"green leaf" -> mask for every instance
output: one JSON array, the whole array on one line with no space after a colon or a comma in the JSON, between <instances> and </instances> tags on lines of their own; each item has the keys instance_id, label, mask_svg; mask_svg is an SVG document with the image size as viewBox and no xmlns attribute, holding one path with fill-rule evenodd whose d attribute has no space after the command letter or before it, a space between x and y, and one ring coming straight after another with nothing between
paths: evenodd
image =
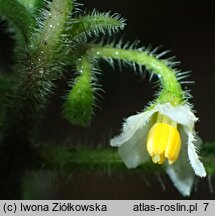
<instances>
[{"instance_id":1,"label":"green leaf","mask_svg":"<svg viewBox=\"0 0 215 216\"><path fill-rule=\"evenodd\" d=\"M46 0L16 0L21 4L31 13L36 13L38 10L39 9L42 7L45 1Z\"/></svg>"},{"instance_id":2,"label":"green leaf","mask_svg":"<svg viewBox=\"0 0 215 216\"><path fill-rule=\"evenodd\" d=\"M87 16L82 16L74 20L74 23L72 23L72 27L70 31L71 37L75 39L80 39L84 37L97 36L101 33L105 35L106 33L110 35L125 27L125 19L121 18L119 14L115 14L111 15L110 12L106 13L99 13L93 10L92 14L86 15Z\"/></svg>"},{"instance_id":3,"label":"green leaf","mask_svg":"<svg viewBox=\"0 0 215 216\"><path fill-rule=\"evenodd\" d=\"M26 41L28 41L30 37L32 29L36 26L36 20L26 9L26 8L17 1L15 0L0 0L0 15L2 15L4 16L10 21L19 29Z\"/></svg>"}]
</instances>

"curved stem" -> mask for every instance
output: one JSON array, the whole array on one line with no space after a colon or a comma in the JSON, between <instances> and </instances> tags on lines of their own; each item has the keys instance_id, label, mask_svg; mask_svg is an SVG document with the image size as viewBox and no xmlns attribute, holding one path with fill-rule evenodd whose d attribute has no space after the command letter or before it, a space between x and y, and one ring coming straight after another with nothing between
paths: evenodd
<instances>
[{"instance_id":1,"label":"curved stem","mask_svg":"<svg viewBox=\"0 0 215 216\"><path fill-rule=\"evenodd\" d=\"M148 71L155 74L159 77L161 83L162 89L159 96L156 100L161 103L170 102L174 105L182 103L185 96L180 84L177 79L175 70L167 66L165 61L157 58L148 52L140 50L125 49L119 48L115 48L111 46L105 46L103 47L94 45L88 50L87 54L93 58L97 58L112 59L121 60L129 63L132 62L137 64L141 66L145 66Z\"/></svg>"}]
</instances>

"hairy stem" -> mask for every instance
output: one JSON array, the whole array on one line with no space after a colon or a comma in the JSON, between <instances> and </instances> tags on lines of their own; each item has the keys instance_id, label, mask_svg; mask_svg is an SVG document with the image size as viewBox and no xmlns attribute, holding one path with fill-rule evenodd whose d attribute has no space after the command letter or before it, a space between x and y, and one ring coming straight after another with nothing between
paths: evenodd
<instances>
[{"instance_id":1,"label":"hairy stem","mask_svg":"<svg viewBox=\"0 0 215 216\"><path fill-rule=\"evenodd\" d=\"M166 101L170 102L174 105L182 103L185 96L180 84L177 79L175 71L171 68L167 66L166 61L158 59L149 53L145 51L141 50L137 50L116 48L109 46L100 47L95 45L88 50L87 54L93 58L97 58L112 59L121 60L127 62L132 62L142 66L145 66L148 71L155 74L159 77L161 83L162 89L158 98L159 102L165 103Z\"/></svg>"},{"instance_id":2,"label":"hairy stem","mask_svg":"<svg viewBox=\"0 0 215 216\"><path fill-rule=\"evenodd\" d=\"M125 166L118 153L118 152L112 149L99 148L93 149L86 148L82 148L70 150L62 146L56 147L50 146L52 147L42 148L41 150L43 153L44 165L43 163L44 168L49 169L54 169L54 170L58 169L67 171L71 172L71 170L81 170L85 171L94 170L106 171L109 169L113 171L124 171L133 172ZM203 160L208 174L215 175L215 166L214 168L215 160L215 147L214 143L208 144L204 143L202 151L203 156ZM161 167L156 165L150 161L149 161L138 167L134 170L142 171L153 172L155 171L162 172L166 170Z\"/></svg>"}]
</instances>

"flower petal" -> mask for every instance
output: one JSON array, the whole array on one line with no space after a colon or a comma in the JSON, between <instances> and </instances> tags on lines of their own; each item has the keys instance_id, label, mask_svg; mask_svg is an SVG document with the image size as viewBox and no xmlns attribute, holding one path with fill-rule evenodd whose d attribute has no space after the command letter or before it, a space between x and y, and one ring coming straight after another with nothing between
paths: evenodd
<instances>
[{"instance_id":1,"label":"flower petal","mask_svg":"<svg viewBox=\"0 0 215 216\"><path fill-rule=\"evenodd\" d=\"M121 157L124 162L128 168L134 168L138 166L138 165L142 163L149 158L149 156L145 144L148 130L148 126L146 126L147 128L137 130L133 136L127 141L122 144L124 145L120 145L118 150Z\"/></svg>"},{"instance_id":2,"label":"flower petal","mask_svg":"<svg viewBox=\"0 0 215 216\"><path fill-rule=\"evenodd\" d=\"M179 124L186 126L188 128L193 128L194 123L198 120L191 110L189 106L186 104L175 106L173 106L169 103L165 103L167 104L158 104L155 109L156 109L162 114L168 117Z\"/></svg>"},{"instance_id":3,"label":"flower petal","mask_svg":"<svg viewBox=\"0 0 215 216\"><path fill-rule=\"evenodd\" d=\"M150 119L152 115L157 111L153 109L152 110L146 111L132 116L128 117L123 125L123 129L121 134L113 138L110 142L111 146L120 146L124 143L128 141L131 137L135 135L135 134L138 130L143 128L147 123Z\"/></svg>"},{"instance_id":4,"label":"flower petal","mask_svg":"<svg viewBox=\"0 0 215 216\"><path fill-rule=\"evenodd\" d=\"M182 164L182 166L174 164L174 165L167 167L166 171L174 185L180 193L184 196L189 196L191 192L194 180L194 174L189 166L184 167Z\"/></svg>"},{"instance_id":5,"label":"flower petal","mask_svg":"<svg viewBox=\"0 0 215 216\"><path fill-rule=\"evenodd\" d=\"M173 165L169 166L167 166L166 171L168 175L172 181L174 185L180 193L184 196L189 196L191 192L194 180L194 173L188 161L187 145L184 143L187 143L187 136L185 132L181 130L180 131L181 137L183 145L182 146L181 152L178 159Z\"/></svg>"},{"instance_id":6,"label":"flower petal","mask_svg":"<svg viewBox=\"0 0 215 216\"><path fill-rule=\"evenodd\" d=\"M123 132L118 136L112 139L111 140L111 145L114 146L118 146L119 148L118 150L121 157L124 162L128 168L134 168L149 158L146 147L146 141L148 132L151 127L153 123L153 114L157 111L153 110L150 110L130 117L127 119L123 126Z\"/></svg>"},{"instance_id":7,"label":"flower petal","mask_svg":"<svg viewBox=\"0 0 215 216\"><path fill-rule=\"evenodd\" d=\"M156 106L156 108L162 114L167 116L179 124L182 125L188 137L188 141L185 143L188 143L188 154L191 166L193 167L195 174L201 177L205 177L206 176L206 172L202 162L199 160L197 152L197 148L194 144L196 140L196 136L194 132L193 131L194 123L198 120L192 112L189 106L185 104L174 107L170 104L168 103L166 104L161 104Z\"/></svg>"},{"instance_id":8,"label":"flower petal","mask_svg":"<svg viewBox=\"0 0 215 216\"><path fill-rule=\"evenodd\" d=\"M196 138L198 137L191 131L187 131L188 135L188 154L191 166L192 166L196 175L200 177L205 177L206 175L206 171L203 164L199 159L198 154L197 155L198 147L197 149L198 143L197 143L198 141L200 145L201 140ZM196 145L193 144L196 143Z\"/></svg>"}]
</instances>

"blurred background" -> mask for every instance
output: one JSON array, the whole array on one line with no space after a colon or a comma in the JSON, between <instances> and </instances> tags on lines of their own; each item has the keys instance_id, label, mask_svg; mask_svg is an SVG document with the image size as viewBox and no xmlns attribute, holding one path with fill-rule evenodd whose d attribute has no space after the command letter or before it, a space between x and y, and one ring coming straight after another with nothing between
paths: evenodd
<instances>
[{"instance_id":1,"label":"blurred background","mask_svg":"<svg viewBox=\"0 0 215 216\"><path fill-rule=\"evenodd\" d=\"M215 74L214 53L215 45L214 41L215 35L215 29L214 24L215 16L212 4L206 1L165 0L161 1L129 0L111 0L107 1L95 0L85 1L78 1L84 4L89 12L95 8L101 12L113 11L111 13L120 13L127 21L127 25L124 31L115 37L123 36L123 40L132 42L140 39L141 45L155 47L162 45L160 51L171 50L167 57L175 56L182 63L177 67L183 71L192 70L191 76L187 79L196 82L190 85L183 85L184 89L190 89L193 97L190 101L194 104L194 108L199 119L196 129L203 140L211 142L215 140L214 127L215 117L214 113L215 99ZM92 122L90 127L86 128L71 125L65 120L60 115L64 94L67 88L67 82L65 78L57 82L59 87L51 98L40 126L40 136L43 142L57 145L64 143L70 146L82 145L97 146L109 146L109 139L119 133L124 118L142 110L147 103L154 99L153 95L156 90L153 83L148 82L148 73L141 77L136 74L129 68L124 68L120 71L117 66L114 70L103 61L100 65L104 72L98 78L104 90L100 95L99 108L96 109L96 115ZM71 172L70 174L42 171L29 173L29 178L25 179L28 190L35 190L31 193L38 199L54 198L59 199L182 199L166 175L139 173L129 170L125 172L108 174L100 172ZM0 38L0 71L7 71L14 61L10 58L13 42L4 31L3 25L1 23ZM210 177L197 180L192 195L189 199L215 199L215 179Z\"/></svg>"}]
</instances>

